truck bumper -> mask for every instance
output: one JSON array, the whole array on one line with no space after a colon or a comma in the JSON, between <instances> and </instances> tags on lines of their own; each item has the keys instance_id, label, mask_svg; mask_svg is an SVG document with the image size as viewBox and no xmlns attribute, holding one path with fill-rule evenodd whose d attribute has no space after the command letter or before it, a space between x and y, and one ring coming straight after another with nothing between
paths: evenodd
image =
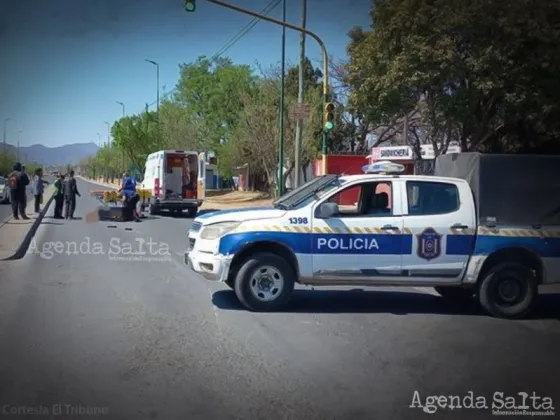
<instances>
[{"instance_id":1,"label":"truck bumper","mask_svg":"<svg viewBox=\"0 0 560 420\"><path fill-rule=\"evenodd\" d=\"M161 209L176 210L181 210L193 208L197 208L201 206L204 200L192 199L186 199L184 200L156 200L153 202L157 208Z\"/></svg>"},{"instance_id":2,"label":"truck bumper","mask_svg":"<svg viewBox=\"0 0 560 420\"><path fill-rule=\"evenodd\" d=\"M184 256L185 264L192 270L206 279L212 281L225 282L228 276L231 263L233 256L215 255L214 254L197 251L185 251Z\"/></svg>"}]
</instances>

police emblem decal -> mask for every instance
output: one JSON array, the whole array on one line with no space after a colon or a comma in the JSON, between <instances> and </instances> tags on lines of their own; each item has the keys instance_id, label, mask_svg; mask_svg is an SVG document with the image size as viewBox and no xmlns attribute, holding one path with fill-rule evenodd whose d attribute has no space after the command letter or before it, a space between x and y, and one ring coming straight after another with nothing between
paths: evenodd
<instances>
[{"instance_id":1,"label":"police emblem decal","mask_svg":"<svg viewBox=\"0 0 560 420\"><path fill-rule=\"evenodd\" d=\"M438 234L433 228L425 228L420 234L416 235L417 239L417 254L419 257L428 261L438 258L441 254L441 243L442 235Z\"/></svg>"}]
</instances>

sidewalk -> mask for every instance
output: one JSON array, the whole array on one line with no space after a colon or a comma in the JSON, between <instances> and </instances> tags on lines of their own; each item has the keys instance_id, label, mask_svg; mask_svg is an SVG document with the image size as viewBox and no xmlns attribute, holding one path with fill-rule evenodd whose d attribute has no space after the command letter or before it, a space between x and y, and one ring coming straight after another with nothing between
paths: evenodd
<instances>
[{"instance_id":1,"label":"sidewalk","mask_svg":"<svg viewBox=\"0 0 560 420\"><path fill-rule=\"evenodd\" d=\"M32 213L33 207L33 202L29 201L26 209L29 219L27 220L22 219L16 220L11 216L6 220L0 223L0 260L8 258L14 255L22 243L39 215ZM51 196L54 186L49 186L44 195L42 210Z\"/></svg>"},{"instance_id":2,"label":"sidewalk","mask_svg":"<svg viewBox=\"0 0 560 420\"><path fill-rule=\"evenodd\" d=\"M206 198L201 208L203 210L209 210L207 209L217 210L247 207L270 206L273 200L269 198L266 198L264 194L260 192L231 191L226 193ZM78 177L85 181L105 187L112 188L119 188L120 184L104 182L97 180L82 177Z\"/></svg>"}]
</instances>

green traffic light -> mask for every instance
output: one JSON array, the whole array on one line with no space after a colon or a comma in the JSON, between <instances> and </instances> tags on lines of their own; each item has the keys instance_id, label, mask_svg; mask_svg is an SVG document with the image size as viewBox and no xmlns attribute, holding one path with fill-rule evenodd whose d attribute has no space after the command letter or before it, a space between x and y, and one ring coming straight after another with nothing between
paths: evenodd
<instances>
[{"instance_id":1,"label":"green traffic light","mask_svg":"<svg viewBox=\"0 0 560 420\"><path fill-rule=\"evenodd\" d=\"M329 131L333 129L334 127L334 123L331 121L329 121L325 123L325 129Z\"/></svg>"},{"instance_id":2,"label":"green traffic light","mask_svg":"<svg viewBox=\"0 0 560 420\"><path fill-rule=\"evenodd\" d=\"M196 9L196 5L194 1L186 1L185 4L185 10L188 12L194 12Z\"/></svg>"}]
</instances>

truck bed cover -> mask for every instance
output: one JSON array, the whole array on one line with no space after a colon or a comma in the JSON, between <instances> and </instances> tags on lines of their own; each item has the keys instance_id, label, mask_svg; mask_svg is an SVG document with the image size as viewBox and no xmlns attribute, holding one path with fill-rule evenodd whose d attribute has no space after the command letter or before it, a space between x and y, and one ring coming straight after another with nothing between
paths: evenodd
<instances>
[{"instance_id":1,"label":"truck bed cover","mask_svg":"<svg viewBox=\"0 0 560 420\"><path fill-rule=\"evenodd\" d=\"M434 175L464 179L469 183L474 195L479 220L481 224L495 223L499 225L560 225L560 155L521 155L466 153L439 155L436 160Z\"/></svg>"}]
</instances>

